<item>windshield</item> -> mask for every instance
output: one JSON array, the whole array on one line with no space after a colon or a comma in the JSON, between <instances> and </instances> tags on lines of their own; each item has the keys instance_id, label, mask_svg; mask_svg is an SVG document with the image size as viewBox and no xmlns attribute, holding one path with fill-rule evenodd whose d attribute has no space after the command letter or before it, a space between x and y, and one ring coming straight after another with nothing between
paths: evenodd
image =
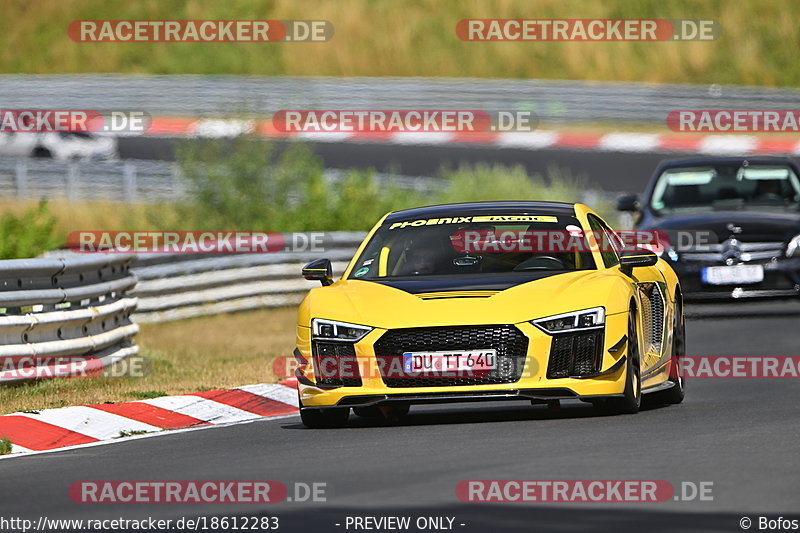
<instances>
[{"instance_id":1,"label":"windshield","mask_svg":"<svg viewBox=\"0 0 800 533\"><path fill-rule=\"evenodd\" d=\"M791 167L785 165L737 164L721 164L707 166L671 168L663 172L658 179L651 200L651 206L654 211L682 209L708 210L731 209L765 210L774 209L797 209L800 201L800 183L797 176Z\"/></svg>"},{"instance_id":2,"label":"windshield","mask_svg":"<svg viewBox=\"0 0 800 533\"><path fill-rule=\"evenodd\" d=\"M529 273L539 271L568 271L594 269L595 265L584 239L579 223L575 217L560 214L526 215L482 216L458 216L450 218L402 221L384 224L374 235L356 263L349 277L353 279L374 280L393 278L416 278L434 276L484 276Z\"/></svg>"}]
</instances>

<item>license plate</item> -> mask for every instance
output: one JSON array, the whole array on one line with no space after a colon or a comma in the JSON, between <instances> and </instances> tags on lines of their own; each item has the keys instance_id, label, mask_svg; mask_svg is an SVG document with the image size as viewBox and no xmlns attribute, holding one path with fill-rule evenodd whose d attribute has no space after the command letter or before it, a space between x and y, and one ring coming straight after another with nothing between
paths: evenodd
<instances>
[{"instance_id":1,"label":"license plate","mask_svg":"<svg viewBox=\"0 0 800 533\"><path fill-rule=\"evenodd\" d=\"M489 349L487 350L452 351L416 352L407 352L403 353L405 372L421 373L428 372L464 372L490 370L497 368L497 359L496 350Z\"/></svg>"},{"instance_id":2,"label":"license plate","mask_svg":"<svg viewBox=\"0 0 800 533\"><path fill-rule=\"evenodd\" d=\"M712 285L731 285L752 284L761 282L764 278L764 270L762 265L738 265L736 266L730 266L708 267L703 269L702 274L703 282Z\"/></svg>"}]
</instances>

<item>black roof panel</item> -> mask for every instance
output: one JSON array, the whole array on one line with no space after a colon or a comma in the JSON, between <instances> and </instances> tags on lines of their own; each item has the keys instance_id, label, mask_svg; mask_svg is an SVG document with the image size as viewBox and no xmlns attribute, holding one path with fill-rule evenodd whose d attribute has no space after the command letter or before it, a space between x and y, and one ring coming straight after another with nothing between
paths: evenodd
<instances>
[{"instance_id":1,"label":"black roof panel","mask_svg":"<svg viewBox=\"0 0 800 533\"><path fill-rule=\"evenodd\" d=\"M660 164L658 168L663 169L675 167L713 165L740 164L746 161L757 164L785 164L794 166L795 164L792 158L775 156L727 156L723 157L700 157L666 160Z\"/></svg>"},{"instance_id":2,"label":"black roof panel","mask_svg":"<svg viewBox=\"0 0 800 533\"><path fill-rule=\"evenodd\" d=\"M461 216L487 214L556 214L574 216L574 204L569 203L538 201L488 201L484 202L476 202L445 204L413 208L394 212L388 215L385 222L391 222L429 218L434 218L461 215Z\"/></svg>"}]
</instances>

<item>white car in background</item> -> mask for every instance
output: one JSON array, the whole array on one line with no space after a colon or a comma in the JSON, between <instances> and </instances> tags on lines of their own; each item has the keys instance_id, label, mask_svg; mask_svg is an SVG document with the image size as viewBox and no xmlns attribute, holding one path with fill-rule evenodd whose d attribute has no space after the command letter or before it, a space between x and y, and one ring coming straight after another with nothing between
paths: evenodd
<instances>
[{"instance_id":1,"label":"white car in background","mask_svg":"<svg viewBox=\"0 0 800 533\"><path fill-rule=\"evenodd\" d=\"M43 133L15 132L0 132L0 157L27 157L50 158L58 160L101 160L116 159L118 155L118 143L116 138L112 136L81 132L47 132Z\"/></svg>"}]
</instances>

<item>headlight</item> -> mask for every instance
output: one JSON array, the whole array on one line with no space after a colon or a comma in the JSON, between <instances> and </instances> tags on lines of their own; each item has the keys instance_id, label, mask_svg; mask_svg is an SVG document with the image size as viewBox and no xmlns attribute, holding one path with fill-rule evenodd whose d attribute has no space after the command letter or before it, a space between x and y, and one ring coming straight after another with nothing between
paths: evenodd
<instances>
[{"instance_id":1,"label":"headlight","mask_svg":"<svg viewBox=\"0 0 800 533\"><path fill-rule=\"evenodd\" d=\"M800 235L797 235L790 241L787 247L786 254L787 257L800 257Z\"/></svg>"},{"instance_id":2,"label":"headlight","mask_svg":"<svg viewBox=\"0 0 800 533\"><path fill-rule=\"evenodd\" d=\"M667 251L667 254L671 261L676 262L679 260L679 255L675 249L671 247L669 247Z\"/></svg>"},{"instance_id":3,"label":"headlight","mask_svg":"<svg viewBox=\"0 0 800 533\"><path fill-rule=\"evenodd\" d=\"M365 326L335 321L315 318L312 321L312 333L314 339L335 340L341 341L356 342L368 334L373 328Z\"/></svg>"},{"instance_id":4,"label":"headlight","mask_svg":"<svg viewBox=\"0 0 800 533\"><path fill-rule=\"evenodd\" d=\"M577 330L585 330L603 328L605 317L605 309L602 307L597 307L580 311L547 317L531 321L535 325L547 333L551 334Z\"/></svg>"},{"instance_id":5,"label":"headlight","mask_svg":"<svg viewBox=\"0 0 800 533\"><path fill-rule=\"evenodd\" d=\"M654 251L659 258L660 258L664 255L665 251L670 260L674 262L678 262L679 256L676 250L669 245L666 250L662 248Z\"/></svg>"}]
</instances>

